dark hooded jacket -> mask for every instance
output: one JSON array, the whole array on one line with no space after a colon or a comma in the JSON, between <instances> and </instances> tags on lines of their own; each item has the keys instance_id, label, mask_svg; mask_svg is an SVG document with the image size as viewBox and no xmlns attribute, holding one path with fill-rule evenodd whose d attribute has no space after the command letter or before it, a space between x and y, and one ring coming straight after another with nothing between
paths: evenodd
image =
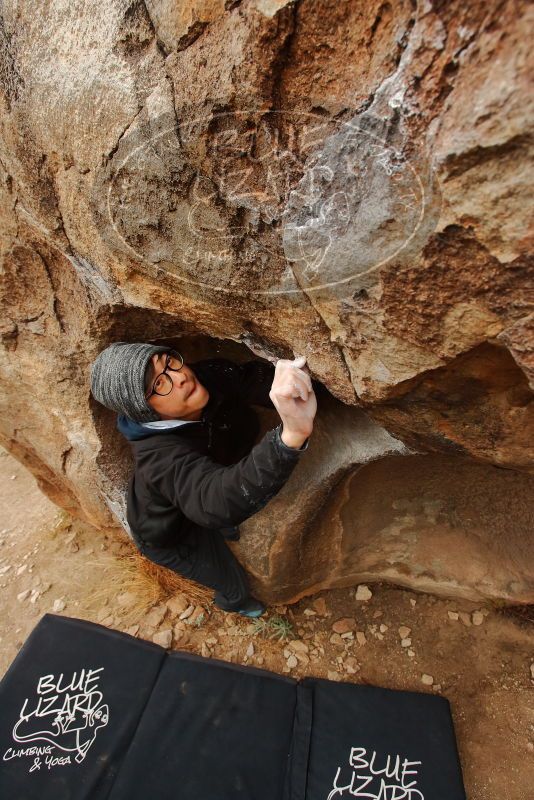
<instances>
[{"instance_id":1,"label":"dark hooded jacket","mask_svg":"<svg viewBox=\"0 0 534 800\"><path fill-rule=\"evenodd\" d=\"M190 366L202 385L208 389L210 397L200 420L167 429L150 429L120 414L117 420L117 428L130 442L135 462L127 493L127 519L134 537L149 545L169 546L179 543L183 535L191 532L192 527L216 529L232 528L260 510L282 488L308 445L308 441L299 449L287 447L280 438L282 424L267 432L259 442L249 449L260 427L250 404L275 409L269 395L274 375L274 366L268 362L254 361L237 364L222 357L195 362Z\"/></svg>"}]
</instances>

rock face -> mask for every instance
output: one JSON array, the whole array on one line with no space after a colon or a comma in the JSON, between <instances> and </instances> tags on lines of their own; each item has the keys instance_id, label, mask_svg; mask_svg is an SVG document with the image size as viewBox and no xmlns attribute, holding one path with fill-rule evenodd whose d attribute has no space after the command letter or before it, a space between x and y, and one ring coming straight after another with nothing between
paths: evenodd
<instances>
[{"instance_id":1,"label":"rock face","mask_svg":"<svg viewBox=\"0 0 534 800\"><path fill-rule=\"evenodd\" d=\"M35 474L42 489L57 503L99 527L114 526L124 517L123 493L131 459L109 413L90 398L88 366L103 346L120 339L179 343L189 360L217 352L234 358L306 355L311 372L325 387L310 449L283 490L262 512L246 522L239 551L267 599L293 599L315 588L374 578L447 593L522 602L534 601L534 559L527 549L532 523L532 435L533 317L528 295L532 266L528 195L532 172L531 6L522 0L474 4L284 0L107 0L74 5L63 0L40 5L6 0L0 12L0 252L2 275L0 441Z\"/></svg>"},{"instance_id":2,"label":"rock face","mask_svg":"<svg viewBox=\"0 0 534 800\"><path fill-rule=\"evenodd\" d=\"M330 494L312 524L296 520L290 525L276 523L290 506L290 498L306 479L306 466L304 460L273 504L271 514L265 509L243 525L239 553L256 577L257 592L285 603L307 593L310 585L315 592L324 587L353 585L362 581L379 580L445 596L454 596L477 601L533 602L533 584L534 543L532 535L532 509L524 499L532 496L534 480L531 476L442 455L414 455L402 457L384 457L347 474ZM279 542L270 546L268 560L257 555L266 542Z\"/></svg>"}]
</instances>

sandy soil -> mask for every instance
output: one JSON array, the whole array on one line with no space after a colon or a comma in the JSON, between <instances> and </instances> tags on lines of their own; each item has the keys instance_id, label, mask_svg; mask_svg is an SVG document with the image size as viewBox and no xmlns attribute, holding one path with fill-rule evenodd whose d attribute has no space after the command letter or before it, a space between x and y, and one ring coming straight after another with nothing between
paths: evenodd
<instances>
[{"instance_id":1,"label":"sandy soil","mask_svg":"<svg viewBox=\"0 0 534 800\"><path fill-rule=\"evenodd\" d=\"M48 611L86 619L181 649L234 662L254 665L299 677L311 675L390 688L439 693L451 702L468 800L533 800L534 789L534 609L525 609L521 614L407 591L384 585L370 585L371 598L359 601L355 588L325 592L287 608L270 609L264 632L243 618L221 613L206 601L201 607L194 591L171 595L164 593L154 578L146 573L135 548L125 536L105 534L68 517L42 495L30 473L0 448L0 588L3 610L0 622L0 675L4 673L40 617ZM268 638L275 634L277 623L288 631L286 639ZM432 686L423 683L423 675L432 676Z\"/></svg>"}]
</instances>

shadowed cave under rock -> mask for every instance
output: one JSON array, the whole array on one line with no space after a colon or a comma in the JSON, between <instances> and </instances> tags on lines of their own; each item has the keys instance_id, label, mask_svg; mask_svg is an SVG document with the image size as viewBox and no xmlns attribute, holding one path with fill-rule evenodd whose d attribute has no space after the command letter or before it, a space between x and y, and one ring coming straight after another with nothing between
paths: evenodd
<instances>
[{"instance_id":1,"label":"shadowed cave under rock","mask_svg":"<svg viewBox=\"0 0 534 800\"><path fill-rule=\"evenodd\" d=\"M393 437L359 408L348 406L336 399L322 384L317 384L318 411L308 451L282 490L258 513L241 524L242 540L232 547L251 575L256 593L268 602L289 603L321 589L351 585L363 581L383 581L441 595L513 603L531 603L534 599L533 577L528 565L534 563L534 545L530 536L533 510L525 500L534 495L534 476L477 462L462 455L418 454ZM133 466L129 444L116 429L116 416L92 400L93 419L102 445L97 460L103 495L113 514L125 524L125 484ZM149 342L177 347L189 362L217 356L240 362L257 357L264 345L258 344L255 352L241 343L188 332L168 335L164 329ZM255 407L262 427L258 439L279 422L277 411ZM135 341L136 319L112 325L113 341L125 331Z\"/></svg>"}]
</instances>

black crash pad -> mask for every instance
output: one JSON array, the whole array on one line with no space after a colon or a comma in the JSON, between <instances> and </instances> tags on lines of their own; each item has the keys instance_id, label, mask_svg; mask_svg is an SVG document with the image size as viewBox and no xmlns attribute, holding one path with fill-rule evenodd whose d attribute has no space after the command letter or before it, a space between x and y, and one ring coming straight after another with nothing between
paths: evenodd
<instances>
[{"instance_id":1,"label":"black crash pad","mask_svg":"<svg viewBox=\"0 0 534 800\"><path fill-rule=\"evenodd\" d=\"M168 653L161 647L86 621L48 614L37 624L0 684L0 797L12 800L171 800L330 800L354 798L369 800L465 800L449 705L443 697L314 679L297 681L268 672L178 652Z\"/></svg>"}]
</instances>

